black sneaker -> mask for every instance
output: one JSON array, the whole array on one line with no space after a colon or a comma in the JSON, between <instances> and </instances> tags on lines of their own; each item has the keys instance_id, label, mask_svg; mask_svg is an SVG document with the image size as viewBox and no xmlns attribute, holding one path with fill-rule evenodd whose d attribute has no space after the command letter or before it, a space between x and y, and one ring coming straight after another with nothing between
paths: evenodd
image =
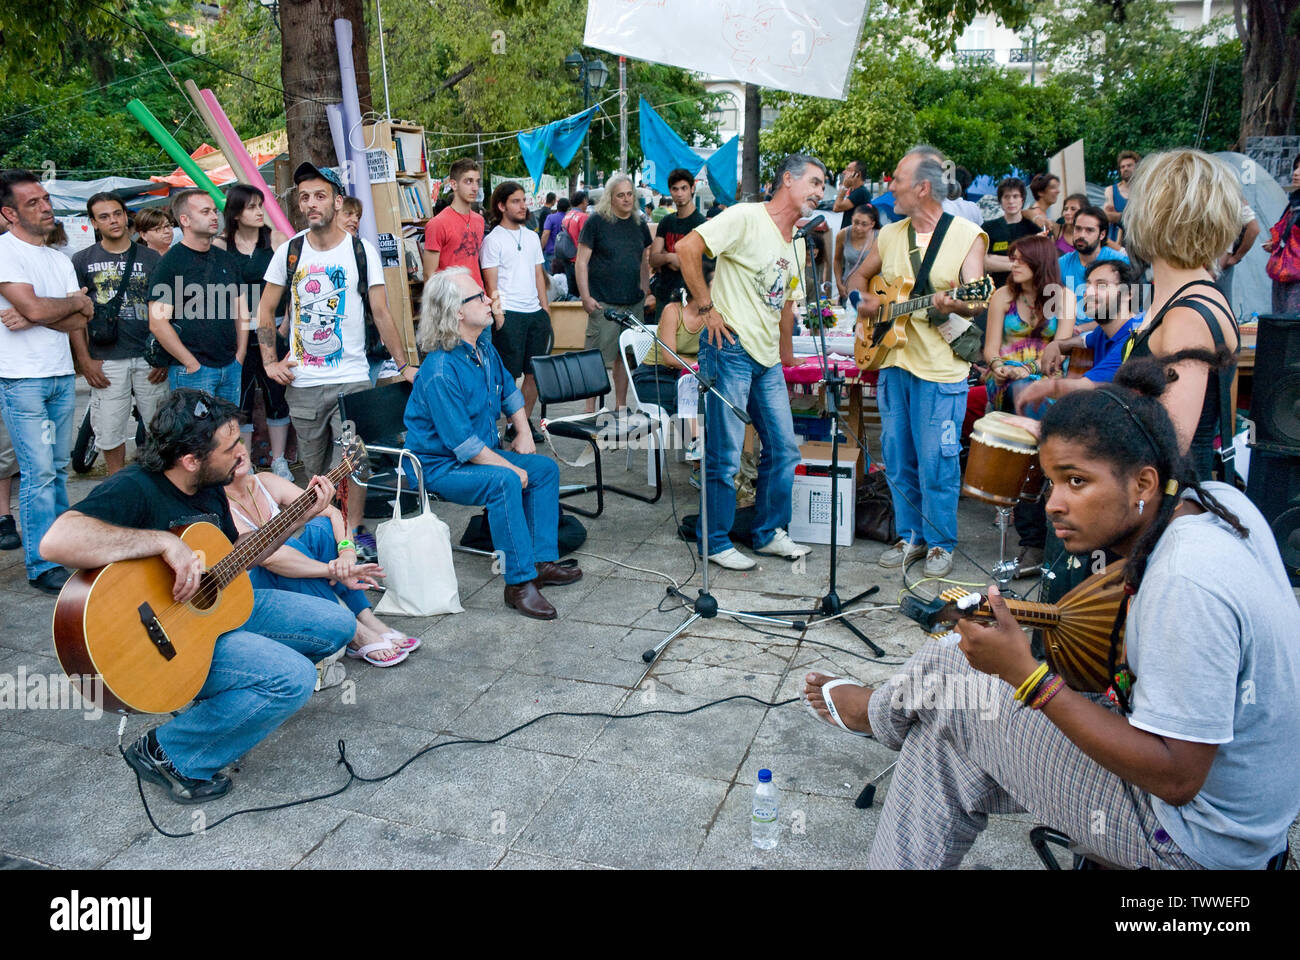
<instances>
[{"instance_id":1,"label":"black sneaker","mask_svg":"<svg viewBox=\"0 0 1300 960\"><path fill-rule=\"evenodd\" d=\"M61 566L48 569L37 577L28 581L31 586L49 595L58 596L67 580L72 576L73 571Z\"/></svg>"},{"instance_id":2,"label":"black sneaker","mask_svg":"<svg viewBox=\"0 0 1300 960\"><path fill-rule=\"evenodd\" d=\"M144 780L164 788L169 798L178 804L191 805L219 798L230 792L234 782L219 772L211 780L202 780L185 777L177 771L156 740L155 731L151 730L136 741L125 751L124 758L129 766Z\"/></svg>"},{"instance_id":3,"label":"black sneaker","mask_svg":"<svg viewBox=\"0 0 1300 960\"><path fill-rule=\"evenodd\" d=\"M15 520L12 515L0 516L0 550L10 550L17 549L23 545L17 530Z\"/></svg>"}]
</instances>

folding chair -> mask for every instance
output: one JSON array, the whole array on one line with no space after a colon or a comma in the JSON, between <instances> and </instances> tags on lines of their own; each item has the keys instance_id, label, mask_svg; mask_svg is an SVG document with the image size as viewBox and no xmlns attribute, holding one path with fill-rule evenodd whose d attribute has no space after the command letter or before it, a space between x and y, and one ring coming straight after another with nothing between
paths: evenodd
<instances>
[{"instance_id":1,"label":"folding chair","mask_svg":"<svg viewBox=\"0 0 1300 960\"><path fill-rule=\"evenodd\" d=\"M655 486L655 470L664 471L667 466L668 437L672 427L672 416L659 405L641 398L632 375L634 370L639 367L654 343L653 337L648 333L639 329L622 330L619 339L619 356L626 372L633 409L641 411L654 423L657 450L647 446L646 480L647 486ZM650 460L657 452L659 463L657 468ZM628 465L630 469L631 451L629 447L628 454Z\"/></svg>"},{"instance_id":2,"label":"folding chair","mask_svg":"<svg viewBox=\"0 0 1300 960\"><path fill-rule=\"evenodd\" d=\"M594 456L595 482L587 484L567 484L561 487L561 499L594 491L597 496L595 511L564 503L563 508L587 517L599 517L604 510L604 492L616 493L645 503L656 503L663 492L662 473L657 455L653 457L655 468L654 496L650 497L604 483L601 455L601 445L625 445L634 440L655 443L654 423L643 413L634 413L624 417L606 411L547 421L547 431L555 436L582 440L590 444ZM532 357L533 369L543 421L548 405L596 398L603 398L610 392L611 384L600 351L592 349L551 356Z\"/></svg>"},{"instance_id":3,"label":"folding chair","mask_svg":"<svg viewBox=\"0 0 1300 960\"><path fill-rule=\"evenodd\" d=\"M364 482L357 480L358 485L369 491L374 490L390 499L401 495L401 513L420 508L427 497L436 502L441 498L425 490L421 462L404 444L405 433L404 411L412 390L412 385L404 381L338 396L340 418L364 441L371 463L371 476ZM416 478L416 491L406 479L399 487L398 474L405 464L409 464ZM453 550L488 557L495 556L492 552L462 546L453 542Z\"/></svg>"}]
</instances>

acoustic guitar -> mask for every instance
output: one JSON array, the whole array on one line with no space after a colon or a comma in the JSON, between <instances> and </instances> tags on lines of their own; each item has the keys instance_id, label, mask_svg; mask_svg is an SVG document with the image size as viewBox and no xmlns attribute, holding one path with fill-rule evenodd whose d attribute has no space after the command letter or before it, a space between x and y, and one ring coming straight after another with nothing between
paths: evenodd
<instances>
[{"instance_id":1,"label":"acoustic guitar","mask_svg":"<svg viewBox=\"0 0 1300 960\"><path fill-rule=\"evenodd\" d=\"M855 339L855 360L860 368L866 370L878 369L883 363L889 350L902 348L907 342L906 322L912 313L932 307L935 294L908 299L914 281L910 278L902 278L891 285L880 274L868 281L868 291L879 299L880 307L874 317L861 320L864 330L865 339ZM959 301L986 303L994 290L992 278L986 275L979 279L951 290L942 292Z\"/></svg>"},{"instance_id":2,"label":"acoustic guitar","mask_svg":"<svg viewBox=\"0 0 1300 960\"><path fill-rule=\"evenodd\" d=\"M1056 603L1039 603L1003 598L1010 613L1020 624L1042 628L1046 660L1072 689L1083 692L1104 693L1112 683L1107 670L1111 630L1118 610L1125 597L1123 579L1124 561L1118 561L1079 584ZM932 633L963 618L990 621L995 619L985 595L955 588L943 591L934 601L909 595L903 598L900 611Z\"/></svg>"},{"instance_id":3,"label":"acoustic guitar","mask_svg":"<svg viewBox=\"0 0 1300 960\"><path fill-rule=\"evenodd\" d=\"M63 671L80 684L82 695L91 701L98 692L92 687L95 676L102 678L103 709L122 712L167 713L179 710L199 692L209 673L216 641L222 634L240 628L253 612L253 589L247 571L285 542L315 505L316 493L310 489L262 527L232 543L216 525L200 521L172 531L204 559L205 569L193 597L184 605L173 600L174 570L159 556L120 561L95 569L78 571L66 582L56 604L53 621L54 646ZM365 470L367 459L360 439L349 438L341 463L327 475L332 484Z\"/></svg>"}]
</instances>

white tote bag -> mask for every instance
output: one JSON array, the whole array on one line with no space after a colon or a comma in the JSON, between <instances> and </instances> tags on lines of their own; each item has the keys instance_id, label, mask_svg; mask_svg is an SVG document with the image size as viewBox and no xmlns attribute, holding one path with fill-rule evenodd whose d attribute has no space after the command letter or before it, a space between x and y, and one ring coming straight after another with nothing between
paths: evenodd
<instances>
[{"instance_id":1,"label":"white tote bag","mask_svg":"<svg viewBox=\"0 0 1300 960\"><path fill-rule=\"evenodd\" d=\"M376 615L428 616L464 612L458 597L458 586L453 564L449 527L430 510L421 477L420 488L421 513L410 519L401 517L400 479L392 519L380 523L375 533L379 560L386 573L385 582L387 589L376 608Z\"/></svg>"}]
</instances>

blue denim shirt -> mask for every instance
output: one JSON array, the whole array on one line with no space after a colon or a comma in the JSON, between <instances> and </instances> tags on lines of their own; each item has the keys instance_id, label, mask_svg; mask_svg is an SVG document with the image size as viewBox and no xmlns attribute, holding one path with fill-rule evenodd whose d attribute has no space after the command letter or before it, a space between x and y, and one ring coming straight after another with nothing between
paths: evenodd
<instances>
[{"instance_id":1,"label":"blue denim shirt","mask_svg":"<svg viewBox=\"0 0 1300 960\"><path fill-rule=\"evenodd\" d=\"M523 396L504 367L498 353L486 336L480 336L477 351L464 340L452 350L438 350L426 356L418 372L405 412L406 446L419 457L428 477L437 476L470 460L485 448L496 450L500 444L495 421L503 413L508 417L524 406Z\"/></svg>"}]
</instances>

